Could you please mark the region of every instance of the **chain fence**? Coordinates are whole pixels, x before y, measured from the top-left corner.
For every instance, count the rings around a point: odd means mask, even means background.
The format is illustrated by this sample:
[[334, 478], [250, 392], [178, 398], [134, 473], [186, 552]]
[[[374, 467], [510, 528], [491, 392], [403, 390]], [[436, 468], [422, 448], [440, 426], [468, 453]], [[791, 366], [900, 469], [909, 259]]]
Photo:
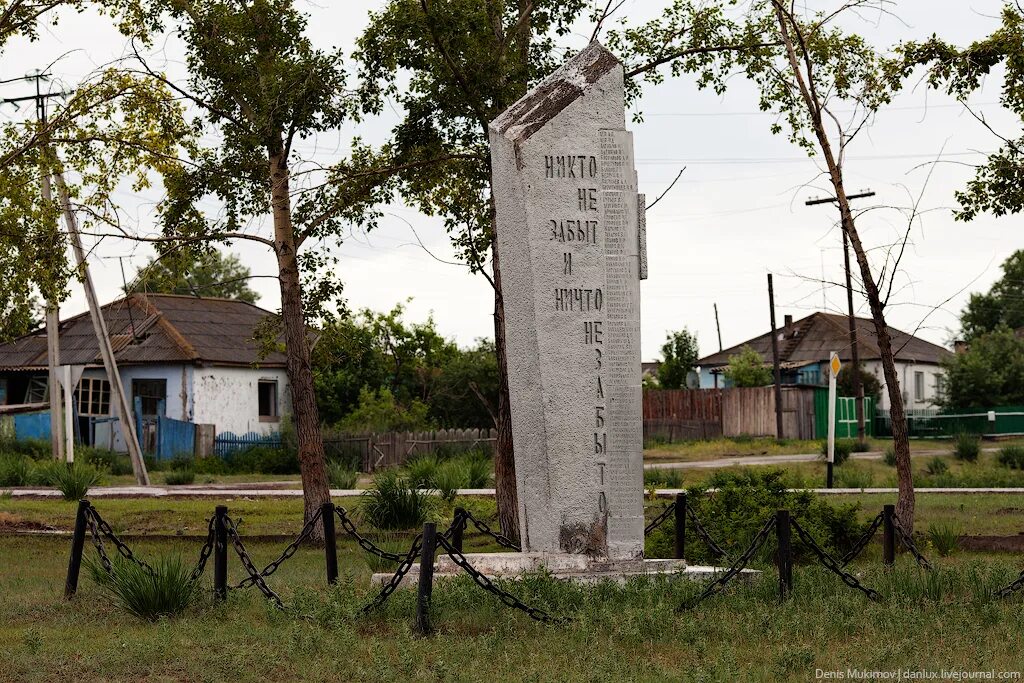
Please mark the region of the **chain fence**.
[[[306, 523], [295, 540], [287, 546], [279, 557], [267, 565], [259, 571], [258, 576], [264, 578], [273, 574], [278, 568], [283, 563], [295, 554], [301, 544], [311, 536], [314, 530], [316, 523], [320, 521], [322, 514], [322, 509], [318, 509], [316, 513]], [[251, 575], [233, 587], [235, 589], [241, 589], [256, 584], [256, 578]]]
[[753, 557], [765, 543], [771, 531], [775, 528], [776, 518], [771, 516], [757, 533], [750, 544], [740, 557], [733, 563], [725, 573], [710, 582], [697, 597], [680, 605], [677, 611], [682, 611], [692, 609], [709, 597], [721, 591], [727, 583], [742, 571]]
[[146, 562], [136, 557], [130, 548], [114, 534], [113, 530], [93, 506], [89, 505], [86, 513], [88, 517], [88, 524], [94, 545], [100, 557], [101, 564], [108, 573], [113, 572], [112, 564], [106, 552], [101, 536], [104, 537], [114, 545], [120, 555], [126, 559], [138, 565], [151, 575], [155, 574], [153, 568]]
[[870, 526], [853, 547], [840, 559], [838, 563], [840, 567], [845, 567], [853, 560], [858, 557], [877, 532], [884, 520], [884, 513], [879, 513], [872, 521]]
[[911, 553], [920, 567], [929, 571], [934, 570], [931, 564], [917, 548], [911, 536], [904, 529], [898, 519], [899, 518], [893, 517], [893, 527], [896, 536], [905, 549]]
[[363, 614], [367, 613], [380, 607], [399, 586], [422, 551], [422, 534], [417, 534], [407, 554], [402, 558], [398, 567], [389, 581], [385, 583], [377, 596], [361, 609]]
[[686, 509], [687, 515], [691, 521], [695, 531], [701, 540], [715, 556], [722, 558], [727, 558], [728, 554], [719, 545], [705, 528], [697, 516], [695, 510], [687, 502]]
[[477, 530], [491, 538], [501, 546], [517, 552], [521, 552], [521, 546], [502, 534], [491, 529], [489, 525], [473, 516], [470, 512], [463, 510], [462, 516], [473, 524]]
[[215, 517], [210, 517], [208, 524], [208, 533], [205, 541], [200, 550], [199, 557], [196, 565], [191, 574], [191, 581], [198, 581], [202, 574], [215, 545]]
[[645, 537], [658, 528], [672, 516], [676, 508], [676, 502], [672, 502], [657, 516], [649, 523], [646, 526], [644, 530]]
[[799, 524], [795, 518], [791, 518], [790, 522], [792, 527], [797, 533], [802, 542], [812, 550], [821, 564], [841, 578], [846, 585], [862, 592], [870, 599], [874, 601], [881, 601], [881, 595], [873, 589], [863, 586], [855, 576], [847, 572], [840, 566], [840, 562], [834, 558], [818, 544], [816, 540]]
[[270, 600], [281, 610], [285, 609], [281, 599], [267, 584], [246, 550], [239, 535], [235, 524], [229, 516], [224, 517], [227, 534], [245, 570], [249, 575], [252, 584], [257, 586], [266, 598]]

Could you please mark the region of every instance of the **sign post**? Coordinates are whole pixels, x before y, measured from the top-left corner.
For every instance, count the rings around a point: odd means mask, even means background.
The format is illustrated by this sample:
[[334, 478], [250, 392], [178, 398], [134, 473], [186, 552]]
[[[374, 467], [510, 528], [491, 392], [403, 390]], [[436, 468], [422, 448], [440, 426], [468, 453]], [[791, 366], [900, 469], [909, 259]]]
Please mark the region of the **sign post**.
[[827, 480], [826, 485], [829, 489], [833, 488], [833, 473], [835, 446], [835, 432], [837, 389], [837, 376], [841, 368], [841, 363], [836, 353], [831, 351], [829, 365], [828, 423], [827, 442]]

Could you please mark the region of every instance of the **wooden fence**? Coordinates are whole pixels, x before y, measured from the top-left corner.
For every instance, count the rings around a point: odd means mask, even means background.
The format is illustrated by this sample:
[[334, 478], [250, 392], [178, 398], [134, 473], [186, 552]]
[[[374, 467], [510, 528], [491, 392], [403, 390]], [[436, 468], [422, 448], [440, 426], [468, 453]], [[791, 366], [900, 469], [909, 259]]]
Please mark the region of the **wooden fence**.
[[441, 450], [467, 450], [479, 447], [490, 451], [496, 438], [497, 429], [456, 429], [414, 432], [401, 432], [354, 434], [324, 433], [325, 452], [328, 457], [348, 458], [359, 463], [361, 471], [370, 472], [383, 468], [401, 465], [417, 454], [432, 453]]
[[652, 389], [643, 391], [643, 426], [645, 443], [710, 439], [722, 436], [722, 389], [682, 389], [676, 390]]

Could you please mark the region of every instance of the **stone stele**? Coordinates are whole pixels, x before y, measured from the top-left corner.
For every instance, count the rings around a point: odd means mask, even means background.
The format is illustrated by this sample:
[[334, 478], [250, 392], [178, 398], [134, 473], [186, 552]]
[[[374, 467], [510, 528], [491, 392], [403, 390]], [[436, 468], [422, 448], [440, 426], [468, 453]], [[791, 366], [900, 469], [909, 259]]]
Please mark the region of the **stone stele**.
[[647, 264], [641, 249], [642, 202], [638, 196], [631, 133], [625, 129], [623, 64], [596, 41], [525, 95], [490, 125], [497, 245], [505, 315], [510, 399], [523, 552], [580, 554], [614, 561], [642, 559], [644, 544], [639, 280]]

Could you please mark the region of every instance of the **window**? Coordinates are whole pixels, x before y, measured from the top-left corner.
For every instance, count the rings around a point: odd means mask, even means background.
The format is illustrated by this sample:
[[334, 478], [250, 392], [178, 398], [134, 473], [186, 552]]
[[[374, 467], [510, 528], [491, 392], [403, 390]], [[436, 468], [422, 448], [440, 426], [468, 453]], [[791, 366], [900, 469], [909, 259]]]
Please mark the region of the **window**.
[[25, 403], [41, 403], [47, 401], [49, 394], [47, 376], [34, 376], [29, 379], [24, 400]]
[[278, 386], [276, 380], [259, 380], [258, 385], [258, 395], [259, 413], [260, 421], [271, 422], [278, 420], [278, 397], [277, 390]]
[[945, 388], [944, 376], [938, 373], [935, 377], [935, 393], [937, 398], [940, 399], [944, 398]]
[[108, 380], [97, 378], [83, 378], [80, 382], [77, 392], [77, 406], [79, 415], [92, 416], [106, 416], [110, 414], [110, 384]]
[[160, 402], [166, 400], [166, 379], [134, 379], [132, 383], [133, 405], [134, 399], [141, 398], [141, 412], [144, 417], [154, 417], [159, 414], [159, 408]]
[[924, 372], [919, 371], [915, 371], [914, 376], [914, 395], [915, 401], [923, 401], [925, 398], [925, 377]]

